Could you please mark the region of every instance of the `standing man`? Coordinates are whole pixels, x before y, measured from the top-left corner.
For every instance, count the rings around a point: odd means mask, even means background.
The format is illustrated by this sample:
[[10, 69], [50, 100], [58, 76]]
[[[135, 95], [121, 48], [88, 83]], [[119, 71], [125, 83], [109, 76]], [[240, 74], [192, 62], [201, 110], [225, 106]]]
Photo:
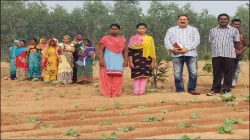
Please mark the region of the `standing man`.
[[246, 49], [249, 47], [249, 43], [247, 38], [240, 30], [241, 24], [241, 20], [239, 19], [233, 19], [232, 22], [232, 27], [234, 27], [238, 29], [240, 34], [240, 46], [239, 50], [236, 50], [236, 59], [234, 61], [234, 68], [232, 84], [232, 88], [235, 88], [236, 85], [238, 80], [238, 75], [239, 75], [242, 63], [243, 56]]
[[[240, 35], [238, 29], [235, 28], [229, 25], [228, 26], [229, 20], [229, 16], [226, 14], [220, 14], [218, 17], [219, 26], [216, 27], [210, 30], [209, 37], [209, 41], [211, 44], [212, 57], [213, 75], [213, 83], [211, 91], [206, 95], [211, 96], [216, 95], [216, 93], [220, 93], [222, 88], [222, 90], [223, 94], [227, 93], [231, 93], [232, 80], [234, 69], [233, 71], [234, 64], [234, 60], [236, 57], [236, 52], [238, 55], [238, 51], [235, 49], [239, 50], [240, 40]], [[224, 75], [224, 80], [223, 85], [221, 85], [222, 75]]]
[[74, 60], [73, 75], [73, 82], [76, 83], [77, 81], [77, 64], [74, 62], [78, 61], [79, 56], [78, 54], [80, 49], [83, 48], [84, 44], [83, 43], [83, 34], [81, 33], [77, 33], [75, 38], [73, 42], [71, 43], [74, 44], [75, 50], [75, 52], [73, 54]]
[[198, 30], [194, 27], [188, 25], [189, 21], [189, 17], [186, 15], [179, 15], [177, 21], [178, 25], [170, 28], [167, 32], [164, 40], [165, 46], [168, 50], [172, 51], [173, 64], [174, 70], [175, 82], [176, 92], [185, 92], [182, 75], [183, 71], [183, 66], [185, 62], [187, 66], [189, 74], [188, 89], [188, 93], [189, 93], [193, 95], [199, 95], [200, 93], [196, 91], [197, 77], [197, 46], [199, 45], [200, 41], [200, 36]]
[[14, 45], [9, 48], [10, 53], [9, 58], [10, 56], [10, 79], [13, 80], [16, 78], [16, 69], [15, 58], [15, 54], [16, 50], [19, 45], [19, 40], [15, 40], [14, 43]]

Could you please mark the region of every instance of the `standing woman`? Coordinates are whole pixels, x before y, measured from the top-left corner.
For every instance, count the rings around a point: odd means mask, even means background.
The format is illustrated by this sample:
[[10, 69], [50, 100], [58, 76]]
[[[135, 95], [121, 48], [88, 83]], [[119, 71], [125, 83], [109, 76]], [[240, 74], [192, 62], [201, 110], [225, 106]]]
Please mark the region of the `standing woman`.
[[[47, 39], [44, 37], [40, 39], [39, 44], [40, 45], [38, 45], [40, 49], [41, 47], [42, 52], [42, 56], [47, 43]], [[43, 82], [44, 74], [44, 70], [42, 67], [41, 79]]]
[[16, 78], [16, 72], [15, 57], [15, 52], [18, 46], [19, 46], [19, 42], [20, 41], [16, 40], [14, 41], [14, 45], [9, 48], [10, 50], [10, 57], [9, 55], [10, 59], [10, 79], [13, 80]]
[[117, 24], [112, 24], [110, 27], [110, 35], [107, 35], [103, 37], [100, 41], [98, 48], [99, 54], [100, 75], [100, 89], [102, 93], [104, 96], [113, 97], [117, 97], [121, 94], [123, 81], [123, 74], [124, 66], [125, 68], [128, 64], [127, 62], [128, 52], [125, 44], [126, 40], [123, 36], [119, 36], [118, 34], [120, 30], [120, 26]]
[[76, 61], [77, 67], [77, 83], [91, 83], [93, 80], [93, 67], [92, 69], [94, 58], [95, 60], [95, 49], [92, 43], [89, 39], [85, 39], [83, 40], [84, 46], [79, 52], [78, 55], [79, 55], [79, 59]]
[[77, 61], [79, 57], [78, 52], [79, 52], [82, 47], [83, 49], [84, 44], [83, 43], [83, 34], [81, 33], [77, 33], [75, 38], [73, 42], [72, 40], [72, 44], [74, 45], [75, 51], [73, 54], [74, 60], [73, 75], [73, 82], [77, 82], [77, 69], [78, 71], [77, 64], [75, 62]]
[[27, 49], [25, 40], [20, 40], [19, 44], [20, 46], [16, 49], [15, 53], [15, 57], [16, 71], [16, 78], [20, 80], [27, 80], [28, 78], [28, 59], [26, 49]]
[[131, 69], [131, 78], [134, 79], [134, 94], [137, 95], [141, 95], [145, 94], [145, 89], [148, 78], [152, 76], [152, 68], [154, 68], [156, 59], [156, 56], [154, 42], [153, 38], [150, 36], [146, 35], [147, 27], [148, 26], [144, 23], [140, 23], [136, 25], [137, 30], [137, 34], [135, 35], [130, 38], [128, 46], [129, 50], [129, 66]]
[[61, 82], [62, 83], [67, 84], [72, 83], [73, 73], [74, 62], [73, 53], [75, 50], [74, 45], [70, 43], [70, 37], [67, 35], [66, 34], [63, 38], [63, 43], [60, 43], [57, 48], [57, 52], [59, 56], [59, 62], [58, 71], [57, 80]]
[[30, 40], [30, 44], [27, 48], [28, 58], [29, 65], [28, 74], [29, 79], [32, 80], [34, 78], [41, 78], [41, 74], [42, 70], [41, 66], [42, 62], [41, 64], [42, 59], [42, 55], [41, 51], [42, 52], [41, 48], [37, 45], [37, 41], [36, 39], [32, 39]]
[[51, 39], [47, 42], [47, 44], [45, 48], [44, 48], [42, 60], [42, 64], [43, 64], [42, 66], [44, 74], [43, 77], [44, 75], [44, 81], [55, 81], [57, 79], [58, 63], [59, 56], [56, 50], [57, 46], [57, 42], [53, 38]]

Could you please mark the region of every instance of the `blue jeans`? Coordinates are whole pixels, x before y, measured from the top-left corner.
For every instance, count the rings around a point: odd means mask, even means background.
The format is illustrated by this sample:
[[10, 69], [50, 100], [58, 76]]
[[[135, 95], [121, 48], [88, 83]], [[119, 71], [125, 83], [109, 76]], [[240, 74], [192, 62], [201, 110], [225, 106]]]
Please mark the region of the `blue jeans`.
[[188, 88], [188, 92], [196, 89], [197, 77], [197, 69], [198, 71], [197, 64], [197, 57], [185, 56], [182, 56], [178, 57], [173, 57], [173, 62], [174, 72], [175, 82], [176, 92], [185, 92], [183, 81], [182, 75], [183, 73], [183, 68], [185, 62], [186, 64], [188, 69], [189, 75]]

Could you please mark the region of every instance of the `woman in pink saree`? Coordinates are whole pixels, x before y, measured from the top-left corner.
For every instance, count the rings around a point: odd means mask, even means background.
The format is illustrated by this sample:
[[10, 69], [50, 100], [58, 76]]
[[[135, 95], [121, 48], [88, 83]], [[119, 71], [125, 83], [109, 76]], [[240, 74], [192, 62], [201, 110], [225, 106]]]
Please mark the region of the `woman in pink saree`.
[[123, 69], [128, 66], [128, 60], [127, 62], [128, 56], [128, 51], [125, 45], [126, 40], [125, 40], [124, 36], [120, 36], [118, 35], [120, 28], [121, 27], [117, 24], [112, 24], [110, 27], [110, 35], [107, 35], [103, 37], [100, 41], [98, 48], [99, 54], [100, 75], [100, 89], [103, 95], [109, 97], [117, 97], [121, 94], [123, 82]]

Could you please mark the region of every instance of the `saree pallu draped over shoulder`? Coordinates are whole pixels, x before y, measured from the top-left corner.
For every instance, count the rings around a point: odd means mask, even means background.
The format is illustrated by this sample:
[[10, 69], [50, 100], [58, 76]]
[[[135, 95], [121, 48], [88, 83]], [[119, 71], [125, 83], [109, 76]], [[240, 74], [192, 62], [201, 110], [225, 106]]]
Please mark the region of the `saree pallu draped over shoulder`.
[[41, 66], [42, 56], [41, 49], [39, 48], [36, 47], [38, 46], [33, 46], [29, 47], [28, 54], [29, 52], [29, 62], [28, 77], [31, 78], [40, 78], [41, 76], [42, 70]]
[[20, 47], [20, 49], [19, 47], [15, 53], [16, 59], [16, 75], [17, 79], [22, 80], [24, 80], [28, 78], [28, 65], [26, 55], [27, 55], [26, 50], [26, 48], [24, 47]]
[[101, 40], [99, 44], [99, 48], [102, 43], [104, 47], [104, 56], [105, 66], [101, 66], [100, 69], [100, 89], [102, 93], [104, 96], [113, 97], [117, 97], [121, 94], [123, 82], [123, 64], [124, 62], [123, 55], [122, 53], [125, 48], [125, 38], [122, 36], [118, 37], [117, 41], [110, 36], [104, 36]]
[[10, 77], [11, 79], [15, 79], [16, 77], [16, 71], [15, 56], [15, 52], [17, 48], [16, 46], [12, 46], [11, 48], [10, 46]]

